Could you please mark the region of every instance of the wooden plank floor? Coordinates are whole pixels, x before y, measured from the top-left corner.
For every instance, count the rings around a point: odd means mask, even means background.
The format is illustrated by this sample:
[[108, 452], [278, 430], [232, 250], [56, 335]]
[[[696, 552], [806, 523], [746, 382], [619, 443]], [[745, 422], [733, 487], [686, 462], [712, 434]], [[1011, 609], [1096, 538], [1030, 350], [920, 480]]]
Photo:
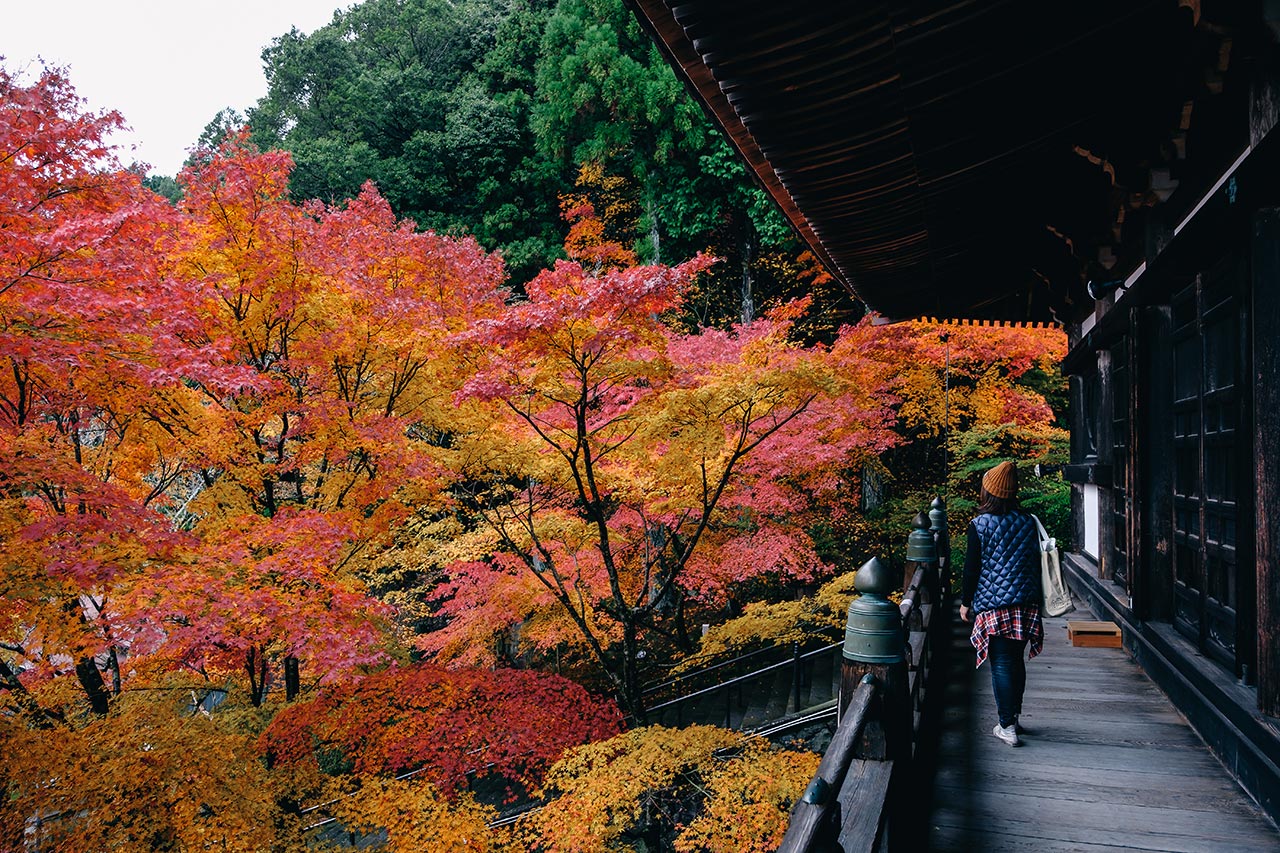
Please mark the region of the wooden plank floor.
[[930, 848], [941, 853], [1023, 851], [1030, 853], [1125, 851], [1175, 851], [1179, 853], [1211, 853], [1280, 851], [1280, 833], [1237, 786], [1164, 696], [1121, 649], [1071, 647], [1067, 637], [1066, 619], [1095, 619], [1081, 606], [1067, 617], [1046, 620], [1045, 652], [1029, 663], [1022, 721], [1027, 730], [1022, 747], [1010, 748], [991, 734], [996, 718], [988, 664], [975, 671], [966, 632], [956, 619], [951, 648], [951, 668], [938, 745], [938, 762], [932, 793]]

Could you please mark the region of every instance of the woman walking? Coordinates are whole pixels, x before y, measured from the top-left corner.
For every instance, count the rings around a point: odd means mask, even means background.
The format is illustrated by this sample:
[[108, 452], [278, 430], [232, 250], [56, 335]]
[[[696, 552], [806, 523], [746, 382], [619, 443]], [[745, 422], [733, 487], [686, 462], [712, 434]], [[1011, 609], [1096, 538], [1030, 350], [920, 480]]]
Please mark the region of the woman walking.
[[970, 522], [960, 613], [962, 620], [974, 623], [970, 640], [976, 651], [977, 667], [990, 657], [992, 684], [999, 719], [992, 734], [1012, 747], [1021, 745], [1019, 719], [1026, 679], [1024, 653], [1030, 647], [1029, 657], [1035, 657], [1043, 647], [1043, 624], [1040, 606], [1042, 597], [1038, 533], [1033, 517], [1020, 508], [1017, 498], [1017, 470], [1013, 463], [1005, 460], [987, 471], [982, 480], [979, 514]]

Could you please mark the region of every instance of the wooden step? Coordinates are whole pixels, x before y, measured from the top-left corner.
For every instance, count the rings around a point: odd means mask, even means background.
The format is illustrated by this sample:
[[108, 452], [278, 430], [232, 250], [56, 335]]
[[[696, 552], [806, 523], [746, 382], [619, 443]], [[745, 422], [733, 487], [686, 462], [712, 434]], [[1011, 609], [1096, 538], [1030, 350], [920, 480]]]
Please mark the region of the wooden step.
[[1109, 621], [1086, 621], [1068, 620], [1066, 624], [1069, 638], [1073, 646], [1080, 647], [1091, 647], [1122, 648], [1121, 630], [1116, 623]]

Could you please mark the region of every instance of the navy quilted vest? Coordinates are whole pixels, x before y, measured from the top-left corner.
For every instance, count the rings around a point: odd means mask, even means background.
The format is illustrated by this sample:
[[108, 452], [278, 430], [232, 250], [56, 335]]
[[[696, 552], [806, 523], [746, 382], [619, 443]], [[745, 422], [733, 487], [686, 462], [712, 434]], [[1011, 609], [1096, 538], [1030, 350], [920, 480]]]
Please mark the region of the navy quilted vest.
[[1038, 535], [1034, 521], [1030, 515], [1023, 512], [1013, 512], [999, 515], [981, 514], [972, 521], [981, 542], [982, 567], [972, 606], [974, 612], [982, 612], [1014, 604], [1039, 604], [1042, 600]]

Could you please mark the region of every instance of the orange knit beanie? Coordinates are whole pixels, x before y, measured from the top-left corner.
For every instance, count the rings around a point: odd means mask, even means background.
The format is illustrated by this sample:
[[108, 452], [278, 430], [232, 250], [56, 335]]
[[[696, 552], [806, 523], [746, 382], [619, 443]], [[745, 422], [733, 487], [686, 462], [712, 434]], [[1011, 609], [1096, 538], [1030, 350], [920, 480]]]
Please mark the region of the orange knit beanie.
[[1017, 476], [1017, 469], [1011, 461], [1003, 461], [992, 468], [983, 476], [982, 487], [990, 494], [998, 498], [1007, 499], [1014, 497], [1018, 489]]

